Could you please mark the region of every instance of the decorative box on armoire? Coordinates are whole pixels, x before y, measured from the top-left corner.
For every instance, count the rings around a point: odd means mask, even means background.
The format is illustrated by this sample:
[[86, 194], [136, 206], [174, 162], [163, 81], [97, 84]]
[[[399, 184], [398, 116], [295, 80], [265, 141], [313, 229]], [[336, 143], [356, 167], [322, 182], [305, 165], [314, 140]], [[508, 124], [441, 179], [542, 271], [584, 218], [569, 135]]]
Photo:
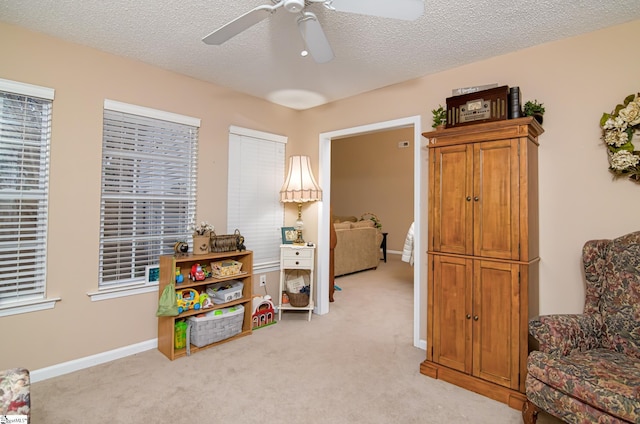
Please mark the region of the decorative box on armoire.
[[476, 124], [423, 133], [429, 142], [428, 281], [427, 316], [427, 356], [420, 366], [420, 372], [430, 377], [444, 380], [520, 409], [525, 400], [524, 387], [528, 349], [528, 316], [537, 314], [537, 294], [539, 253], [538, 220], [538, 136], [543, 133], [542, 127], [531, 117]]

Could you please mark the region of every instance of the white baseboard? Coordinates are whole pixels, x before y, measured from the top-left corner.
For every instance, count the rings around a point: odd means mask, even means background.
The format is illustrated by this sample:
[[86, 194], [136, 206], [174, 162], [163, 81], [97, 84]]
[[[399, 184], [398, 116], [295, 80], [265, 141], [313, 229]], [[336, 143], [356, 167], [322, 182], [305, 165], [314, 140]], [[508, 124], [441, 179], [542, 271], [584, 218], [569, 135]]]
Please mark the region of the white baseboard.
[[62, 363], [36, 370], [30, 371], [30, 378], [32, 383], [59, 376], [83, 369], [126, 357], [132, 355], [157, 348], [157, 339], [150, 340], [112, 350]]

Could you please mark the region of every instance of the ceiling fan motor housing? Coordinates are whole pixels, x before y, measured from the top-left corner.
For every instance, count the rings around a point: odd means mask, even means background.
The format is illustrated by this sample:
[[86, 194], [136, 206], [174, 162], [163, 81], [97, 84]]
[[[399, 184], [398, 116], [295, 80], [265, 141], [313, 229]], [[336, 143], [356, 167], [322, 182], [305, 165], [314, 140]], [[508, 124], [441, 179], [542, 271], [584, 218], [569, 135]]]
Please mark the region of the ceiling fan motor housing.
[[288, 12], [295, 13], [299, 12], [305, 7], [305, 3], [304, 0], [284, 0], [284, 7]]

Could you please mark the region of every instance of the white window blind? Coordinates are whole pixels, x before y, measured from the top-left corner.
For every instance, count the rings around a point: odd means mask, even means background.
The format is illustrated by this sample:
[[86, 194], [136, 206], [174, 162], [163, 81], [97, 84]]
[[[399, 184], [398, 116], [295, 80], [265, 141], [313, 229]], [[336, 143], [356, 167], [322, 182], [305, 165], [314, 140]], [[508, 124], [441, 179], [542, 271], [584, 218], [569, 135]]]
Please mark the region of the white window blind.
[[101, 212], [100, 235], [99, 286], [103, 289], [144, 282], [146, 265], [157, 265], [159, 255], [172, 253], [175, 242], [190, 237], [189, 225], [193, 224], [195, 218], [196, 162], [199, 120], [187, 117], [107, 100], [105, 104], [103, 130]]
[[51, 89], [0, 79], [0, 305], [8, 305], [12, 303], [44, 299], [46, 286], [46, 260], [49, 166], [51, 130], [51, 112], [54, 93]]
[[229, 138], [228, 212], [227, 232], [231, 233], [238, 228], [245, 239], [246, 247], [254, 252], [254, 270], [269, 271], [279, 269], [281, 236], [281, 228], [284, 222], [284, 212], [283, 205], [279, 200], [279, 192], [284, 181], [286, 137], [239, 128], [231, 127]]

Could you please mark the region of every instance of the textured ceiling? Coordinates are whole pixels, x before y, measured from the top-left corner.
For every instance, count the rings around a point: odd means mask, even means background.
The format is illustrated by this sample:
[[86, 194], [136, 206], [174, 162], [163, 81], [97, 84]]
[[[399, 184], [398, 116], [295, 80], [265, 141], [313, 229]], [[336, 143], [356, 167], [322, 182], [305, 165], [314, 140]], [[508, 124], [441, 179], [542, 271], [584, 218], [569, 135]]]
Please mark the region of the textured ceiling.
[[317, 65], [310, 56], [300, 57], [303, 43], [292, 15], [283, 9], [220, 46], [208, 46], [200, 39], [227, 22], [261, 4], [271, 4], [270, 0], [238, 0], [225, 2], [213, 0], [113, 0], [109, 1], [65, 0], [0, 0], [0, 20], [73, 42], [134, 59], [269, 100], [296, 109], [304, 109], [382, 87], [539, 44], [589, 32], [640, 18], [640, 0], [618, 0], [611, 2], [596, 0], [483, 0], [471, 1], [427, 0], [424, 15], [418, 20], [410, 22], [329, 11], [319, 3], [308, 6], [318, 17], [335, 53], [334, 61]]

